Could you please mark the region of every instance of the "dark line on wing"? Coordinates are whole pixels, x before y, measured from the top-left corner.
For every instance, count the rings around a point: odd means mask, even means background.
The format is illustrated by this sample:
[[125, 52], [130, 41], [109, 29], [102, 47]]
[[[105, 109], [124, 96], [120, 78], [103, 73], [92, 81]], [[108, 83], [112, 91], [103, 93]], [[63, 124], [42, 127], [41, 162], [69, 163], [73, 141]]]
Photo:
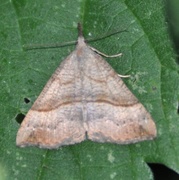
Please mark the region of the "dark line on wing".
[[[81, 99], [80, 101], [72, 101], [74, 102], [70, 101], [59, 104], [56, 106], [52, 108], [44, 109], [45, 108], [39, 109], [30, 108], [32, 109], [30, 110], [41, 112], [45, 112], [53, 110], [59, 108], [60, 106], [64, 106], [72, 103], [74, 104], [75, 103], [81, 103]], [[128, 107], [133, 106], [139, 103], [137, 100], [135, 103], [131, 104], [116, 104], [108, 101], [102, 100], [98, 101], [100, 100], [96, 101], [86, 101], [86, 105], [88, 103], [95, 103], [95, 102], [99, 103], [103, 103], [110, 104], [114, 106]]]

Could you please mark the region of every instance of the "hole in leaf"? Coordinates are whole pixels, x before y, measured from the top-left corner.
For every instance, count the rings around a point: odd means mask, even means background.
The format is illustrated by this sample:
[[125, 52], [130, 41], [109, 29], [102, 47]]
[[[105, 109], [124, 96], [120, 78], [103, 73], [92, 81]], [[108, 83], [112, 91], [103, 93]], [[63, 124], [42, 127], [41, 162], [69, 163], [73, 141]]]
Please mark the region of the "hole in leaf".
[[179, 115], [179, 101], [178, 103], [178, 108], [177, 111]]
[[16, 118], [17, 123], [21, 124], [23, 120], [25, 117], [25, 115], [21, 113], [20, 113], [16, 116], [15, 120]]
[[148, 163], [148, 164], [152, 171], [153, 172], [154, 180], [178, 180], [179, 178], [179, 174], [178, 174], [174, 171], [171, 169], [170, 169], [164, 165], [155, 163]]
[[24, 98], [24, 102], [27, 104], [31, 101], [27, 98]]

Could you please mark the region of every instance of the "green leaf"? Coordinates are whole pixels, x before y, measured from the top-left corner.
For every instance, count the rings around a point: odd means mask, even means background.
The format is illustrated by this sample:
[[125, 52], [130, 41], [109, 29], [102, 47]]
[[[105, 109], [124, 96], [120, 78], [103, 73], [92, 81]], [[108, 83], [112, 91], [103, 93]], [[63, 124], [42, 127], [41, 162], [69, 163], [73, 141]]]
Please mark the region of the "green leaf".
[[[121, 179], [126, 180], [153, 179], [151, 171], [146, 163], [161, 163], [165, 165], [179, 173], [179, 116], [177, 113], [179, 93], [178, 73], [179, 69], [176, 61], [165, 18], [167, 16], [166, 11], [165, 1], [159, 0], [142, 1], [138, 0], [80, 0], [76, 1], [64, 0], [40, 1], [15, 0], [7, 1], [1, 0], [0, 7], [0, 97], [0, 179], [12, 180], [53, 179], [77, 180], [80, 179]], [[145, 106], [151, 114], [156, 123], [158, 134], [155, 140], [128, 145], [121, 145], [104, 143], [104, 144], [87, 141], [75, 145], [62, 147], [57, 150], [46, 150], [33, 147], [23, 148], [16, 147], [15, 141], [17, 132], [20, 125], [16, 122], [28, 111], [46, 83], [59, 64], [74, 48], [74, 46], [52, 49], [37, 49], [30, 51], [23, 51], [23, 45], [28, 44], [45, 44], [61, 42], [73, 41], [77, 39], [77, 31], [76, 26], [79, 21], [83, 24], [84, 33], [86, 38], [97, 37], [102, 34], [106, 34], [116, 29], [123, 30], [127, 28], [128, 32], [118, 34], [89, 44], [108, 55], [123, 52], [122, 58], [114, 58], [106, 59], [119, 74], [130, 74], [131, 78], [123, 79], [129, 88]]]

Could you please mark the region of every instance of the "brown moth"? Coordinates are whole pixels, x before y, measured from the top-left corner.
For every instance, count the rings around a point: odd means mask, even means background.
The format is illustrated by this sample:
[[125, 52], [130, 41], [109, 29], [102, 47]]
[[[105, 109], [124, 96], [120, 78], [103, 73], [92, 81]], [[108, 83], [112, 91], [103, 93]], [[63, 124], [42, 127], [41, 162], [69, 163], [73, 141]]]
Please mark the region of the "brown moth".
[[145, 140], [150, 140], [156, 137], [157, 132], [155, 124], [152, 118], [144, 107], [125, 85], [120, 77], [108, 63], [90, 47], [86, 44], [81, 32], [80, 30], [76, 48], [60, 65], [47, 83], [39, 96], [27, 114], [18, 131], [16, 141], [17, 146], [23, 147], [26, 146], [37, 146], [50, 149], [57, 148], [64, 145], [79, 143], [87, 139], [98, 142], [107, 142], [121, 144], [126, 144], [133, 143]]

